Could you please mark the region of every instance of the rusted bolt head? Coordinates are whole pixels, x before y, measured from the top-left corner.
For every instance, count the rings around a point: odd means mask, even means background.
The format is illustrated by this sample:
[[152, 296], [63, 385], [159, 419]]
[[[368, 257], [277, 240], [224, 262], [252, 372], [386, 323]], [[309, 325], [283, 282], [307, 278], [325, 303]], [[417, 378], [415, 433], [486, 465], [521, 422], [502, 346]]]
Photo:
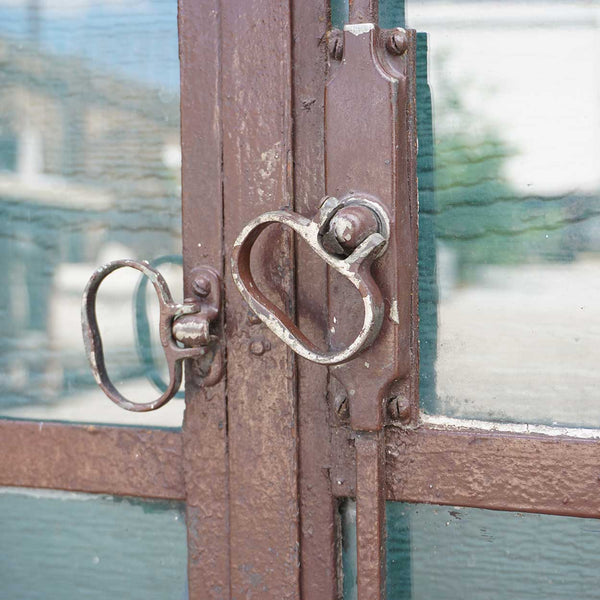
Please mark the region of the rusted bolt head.
[[335, 60], [341, 61], [343, 57], [343, 33], [339, 30], [333, 30], [329, 32], [328, 39], [328, 48], [330, 56]]
[[257, 340], [252, 340], [249, 345], [249, 349], [250, 353], [257, 356], [261, 356], [266, 352], [270, 350], [270, 343], [265, 340], [259, 339]]
[[407, 424], [410, 419], [410, 404], [407, 398], [396, 396], [389, 399], [387, 408], [388, 416], [391, 420]]
[[370, 235], [379, 231], [379, 223], [373, 211], [364, 206], [348, 206], [338, 211], [332, 218], [329, 225], [329, 231], [332, 232], [340, 246], [347, 252], [351, 252]]
[[396, 55], [401, 55], [405, 53], [408, 47], [408, 41], [407, 36], [405, 30], [397, 29], [393, 34], [389, 36], [386, 42], [386, 47], [389, 52]]
[[206, 297], [210, 294], [211, 290], [211, 282], [207, 277], [200, 275], [192, 281], [192, 287], [196, 295], [200, 297]]

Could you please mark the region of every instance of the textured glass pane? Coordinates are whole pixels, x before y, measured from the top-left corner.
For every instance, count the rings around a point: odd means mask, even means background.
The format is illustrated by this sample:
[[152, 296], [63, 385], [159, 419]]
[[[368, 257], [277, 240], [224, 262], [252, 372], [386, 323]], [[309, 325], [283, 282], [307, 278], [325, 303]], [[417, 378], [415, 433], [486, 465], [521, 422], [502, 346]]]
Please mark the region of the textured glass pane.
[[[107, 0], [0, 0], [0, 264], [4, 278], [0, 291], [0, 412], [1, 416], [177, 426], [181, 423], [182, 401], [176, 401], [154, 414], [130, 414], [114, 406], [95, 386], [84, 353], [79, 322], [80, 300], [85, 283], [95, 267], [116, 258], [142, 258], [152, 260], [164, 255], [181, 255], [180, 210], [179, 71], [177, 37], [177, 0], [146, 0], [139, 2]], [[101, 291], [99, 302], [101, 324], [107, 327], [105, 335], [110, 373], [132, 400], [147, 401], [160, 394], [148, 381], [151, 368], [138, 357], [132, 319], [133, 294], [138, 278], [116, 273]], [[175, 292], [180, 288], [181, 272], [172, 267]]]
[[[387, 506], [388, 534], [387, 588], [389, 600], [504, 600], [508, 599], [531, 600], [563, 600], [567, 598], [589, 600], [600, 599], [600, 524], [598, 520], [567, 517], [390, 502]], [[356, 598], [355, 581], [344, 581], [344, 600]], [[355, 517], [350, 504], [347, 530], [350, 535], [355, 535]], [[357, 562], [355, 557], [344, 557], [344, 564]]]
[[183, 600], [187, 598], [186, 583], [186, 534], [183, 505], [175, 502], [151, 501], [106, 496], [19, 489], [2, 489], [0, 495], [0, 597], [12, 600], [103, 600], [121, 598], [132, 600]]
[[600, 426], [597, 357], [600, 339], [600, 55], [597, 50], [600, 31], [598, 0], [519, 2], [413, 0], [406, 3], [406, 25], [427, 33], [419, 37], [418, 125], [419, 129], [421, 380], [422, 407], [428, 412], [458, 417], [550, 424]]

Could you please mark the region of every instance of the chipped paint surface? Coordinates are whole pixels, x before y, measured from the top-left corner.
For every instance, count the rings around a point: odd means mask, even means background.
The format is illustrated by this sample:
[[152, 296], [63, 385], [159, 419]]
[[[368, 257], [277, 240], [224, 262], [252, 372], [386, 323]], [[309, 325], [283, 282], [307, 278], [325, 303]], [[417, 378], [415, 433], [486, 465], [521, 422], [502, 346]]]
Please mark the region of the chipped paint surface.
[[431, 415], [421, 414], [421, 421], [422, 423], [432, 429], [448, 429], [523, 434], [542, 435], [558, 437], [570, 437], [580, 439], [600, 439], [600, 429], [584, 428], [555, 427], [551, 426], [521, 423], [505, 423], [485, 421], [470, 419], [461, 419], [436, 415]]
[[344, 26], [344, 31], [351, 33], [352, 35], [359, 36], [374, 30], [375, 27], [373, 23], [361, 23], [357, 24], [348, 24]]
[[398, 302], [396, 298], [395, 297], [392, 301], [389, 316], [391, 320], [395, 323], [399, 325], [400, 323], [399, 319]]

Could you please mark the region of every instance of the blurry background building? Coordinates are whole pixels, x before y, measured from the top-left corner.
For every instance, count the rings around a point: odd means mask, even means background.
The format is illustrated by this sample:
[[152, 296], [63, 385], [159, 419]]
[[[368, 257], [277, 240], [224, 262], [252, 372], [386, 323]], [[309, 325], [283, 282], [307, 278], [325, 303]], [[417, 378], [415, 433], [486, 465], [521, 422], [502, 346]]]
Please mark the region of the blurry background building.
[[[0, 29], [0, 262], [3, 279], [0, 283], [0, 405], [8, 414], [34, 404], [51, 405], [85, 389], [93, 382], [83, 351], [79, 322], [79, 305], [84, 284], [95, 267], [114, 258], [131, 257], [147, 258], [180, 253], [180, 156], [178, 74], [175, 9], [164, 2], [153, 2], [146, 8], [154, 18], [153, 27], [135, 34], [127, 23], [144, 17], [141, 5], [105, 7], [104, 16], [93, 13], [101, 7], [79, 3], [22, 3], [23, 19], [19, 20], [15, 12], [20, 6], [1, 6], [0, 15], [6, 17]], [[108, 287], [107, 302], [113, 306], [108, 336], [113, 335], [112, 363], [114, 376], [125, 380], [142, 374], [133, 346], [133, 333], [128, 322], [133, 287], [123, 285], [120, 290]], [[71, 21], [78, 23], [80, 39], [70, 41], [57, 28]], [[145, 60], [138, 60], [145, 47], [148, 53]], [[159, 48], [166, 33], [170, 37]]]

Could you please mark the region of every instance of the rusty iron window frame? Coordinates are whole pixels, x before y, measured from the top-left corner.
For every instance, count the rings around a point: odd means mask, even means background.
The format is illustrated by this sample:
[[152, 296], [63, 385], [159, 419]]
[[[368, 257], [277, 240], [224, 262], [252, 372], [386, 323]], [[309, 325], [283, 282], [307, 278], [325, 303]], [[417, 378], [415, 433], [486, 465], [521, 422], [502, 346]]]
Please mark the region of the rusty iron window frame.
[[[238, 597], [251, 590], [262, 598], [333, 599], [338, 597], [338, 502], [355, 494], [354, 435], [339, 418], [332, 396], [327, 403], [328, 369], [297, 359], [277, 340], [265, 354], [248, 352], [249, 341], [264, 341], [264, 331], [247, 314], [228, 273], [228, 253], [239, 229], [258, 211], [289, 205], [302, 214], [313, 214], [324, 192], [323, 97], [326, 75], [329, 2], [321, 0], [260, 1], [181, 0], [179, 17], [182, 87], [183, 207], [184, 270], [186, 290], [191, 284], [188, 275], [195, 264], [210, 264], [220, 268], [228, 301], [225, 318], [235, 335], [226, 339], [228, 374], [215, 388], [203, 389], [188, 381], [184, 424], [181, 432], [152, 429], [0, 420], [0, 486], [18, 486], [180, 500], [187, 503], [190, 599]], [[585, 436], [585, 430], [488, 428], [476, 423], [462, 429], [454, 424], [423, 422], [408, 427], [386, 426], [385, 500], [600, 518], [600, 440]], [[324, 335], [314, 322], [327, 322], [325, 305], [318, 309], [327, 280], [327, 268], [302, 246], [296, 248], [290, 235], [273, 238], [280, 272], [289, 273], [275, 282], [278, 291], [294, 312], [301, 328], [318, 341]], [[267, 178], [249, 168], [266, 151], [272, 168]], [[250, 194], [260, 187], [264, 198], [259, 207]], [[371, 10], [375, 2], [355, 2]]]

